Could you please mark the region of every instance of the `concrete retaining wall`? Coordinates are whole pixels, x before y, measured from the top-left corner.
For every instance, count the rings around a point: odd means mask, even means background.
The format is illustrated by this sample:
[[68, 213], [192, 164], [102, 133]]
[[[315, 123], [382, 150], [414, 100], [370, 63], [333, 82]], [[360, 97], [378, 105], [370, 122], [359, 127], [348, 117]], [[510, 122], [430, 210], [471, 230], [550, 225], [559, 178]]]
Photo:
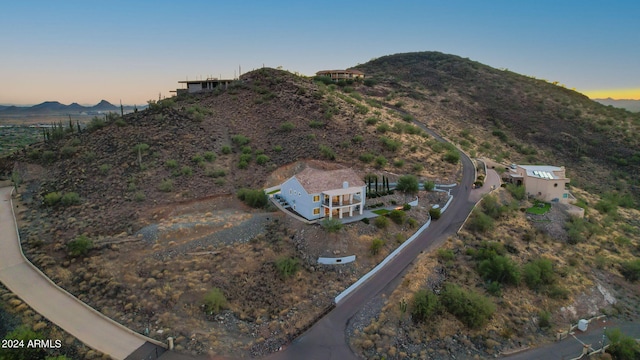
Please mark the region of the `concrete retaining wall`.
[[356, 257], [355, 255], [351, 255], [351, 256], [335, 258], [319, 257], [318, 259], [318, 264], [333, 265], [349, 263], [355, 261]]

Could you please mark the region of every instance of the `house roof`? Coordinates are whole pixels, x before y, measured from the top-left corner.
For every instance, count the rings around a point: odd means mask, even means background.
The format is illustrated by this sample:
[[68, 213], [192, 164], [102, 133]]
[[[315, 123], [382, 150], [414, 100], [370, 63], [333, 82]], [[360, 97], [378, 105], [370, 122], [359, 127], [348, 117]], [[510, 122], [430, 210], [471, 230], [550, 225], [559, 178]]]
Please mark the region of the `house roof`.
[[562, 171], [564, 168], [554, 166], [540, 165], [518, 165], [522, 168], [526, 170], [527, 176], [531, 177], [535, 177], [543, 179], [561, 179], [553, 172]]
[[309, 194], [313, 194], [338, 189], [343, 189], [343, 183], [347, 182], [349, 188], [366, 186], [364, 182], [352, 169], [323, 170], [308, 167], [294, 176]]
[[317, 74], [334, 73], [348, 73], [360, 75], [364, 75], [365, 74], [361, 71], [354, 69], [350, 69], [348, 70], [322, 70], [317, 72]]

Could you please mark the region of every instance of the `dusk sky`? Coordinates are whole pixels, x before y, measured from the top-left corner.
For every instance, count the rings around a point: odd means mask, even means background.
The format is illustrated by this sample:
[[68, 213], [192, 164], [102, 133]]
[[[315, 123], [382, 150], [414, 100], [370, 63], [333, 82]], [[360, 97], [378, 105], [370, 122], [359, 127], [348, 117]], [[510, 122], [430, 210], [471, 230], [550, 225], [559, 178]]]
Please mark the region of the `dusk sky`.
[[213, 77], [233, 78], [240, 65], [243, 73], [264, 66], [312, 75], [318, 70], [347, 68], [389, 54], [419, 51], [437, 51], [458, 55], [492, 66], [559, 83], [593, 97], [640, 98], [640, 4], [637, 0], [608, 2], [586, 0], [488, 1], [466, 0], [376, 1], [204, 1], [38, 1], [3, 1], [0, 10], [0, 104], [34, 104], [54, 100], [66, 103], [95, 104], [103, 98], [113, 103], [143, 104], [178, 87], [179, 80]]

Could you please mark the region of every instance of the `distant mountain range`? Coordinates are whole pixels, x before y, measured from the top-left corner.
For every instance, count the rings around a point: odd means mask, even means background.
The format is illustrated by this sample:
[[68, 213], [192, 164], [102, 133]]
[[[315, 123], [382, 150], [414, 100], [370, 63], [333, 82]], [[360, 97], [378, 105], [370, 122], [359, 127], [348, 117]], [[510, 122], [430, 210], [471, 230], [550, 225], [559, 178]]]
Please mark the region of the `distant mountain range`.
[[592, 99], [604, 105], [616, 107], [625, 109], [634, 112], [640, 112], [640, 100], [635, 100], [625, 99], [617, 100], [610, 98], [605, 99]]
[[[33, 115], [54, 115], [79, 114], [94, 115], [109, 112], [120, 112], [120, 107], [112, 104], [105, 100], [103, 100], [93, 106], [84, 106], [77, 103], [73, 103], [69, 105], [65, 105], [57, 101], [48, 101], [32, 106], [11, 106], [0, 105], [0, 115], [26, 116]], [[136, 106], [124, 106], [124, 112], [132, 112]], [[138, 107], [139, 110], [147, 106]]]

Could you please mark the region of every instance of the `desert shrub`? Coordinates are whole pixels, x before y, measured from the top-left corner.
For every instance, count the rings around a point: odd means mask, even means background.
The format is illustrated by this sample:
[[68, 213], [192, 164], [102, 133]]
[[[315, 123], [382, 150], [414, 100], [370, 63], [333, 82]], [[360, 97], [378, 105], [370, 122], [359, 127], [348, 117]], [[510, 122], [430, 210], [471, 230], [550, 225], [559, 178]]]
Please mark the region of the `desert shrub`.
[[241, 149], [241, 153], [242, 153], [241, 157], [242, 159], [242, 155], [251, 155], [253, 151], [251, 147], [249, 146], [242, 146]]
[[611, 354], [614, 359], [619, 360], [635, 360], [640, 359], [640, 344], [631, 336], [624, 335], [619, 328], [614, 328], [605, 330], [605, 334], [610, 341], [610, 345], [606, 352]]
[[353, 137], [352, 140], [353, 143], [361, 143], [363, 140], [364, 139], [362, 135], [357, 135]]
[[142, 192], [136, 192], [134, 195], [134, 201], [139, 202], [141, 202], [145, 200], [146, 198], [145, 194]]
[[163, 192], [171, 192], [173, 189], [173, 181], [170, 179], [163, 179], [158, 186], [158, 189]]
[[403, 207], [402, 210], [407, 211], [411, 210], [411, 208], [412, 208], [410, 204], [406, 203], [402, 205], [404, 206]]
[[435, 315], [441, 311], [442, 306], [436, 294], [433, 293], [424, 289], [419, 290], [413, 295], [411, 312], [412, 318], [415, 322], [423, 322], [431, 318]]
[[261, 154], [256, 157], [256, 163], [260, 165], [263, 165], [267, 163], [270, 159], [267, 155]]
[[67, 248], [71, 256], [83, 256], [87, 254], [93, 247], [93, 243], [91, 239], [84, 235], [80, 235], [71, 241], [67, 244]]
[[395, 159], [393, 163], [394, 167], [401, 168], [405, 165], [405, 161], [402, 159]]
[[493, 195], [484, 196], [481, 206], [484, 213], [494, 219], [498, 219], [499, 218], [508, 211], [508, 206], [500, 204], [497, 197]]
[[432, 219], [437, 220], [441, 217], [441, 209], [439, 208], [430, 208], [429, 210], [429, 214]]
[[250, 141], [251, 140], [243, 135], [239, 134], [237, 135], [235, 135], [231, 138], [233, 143], [239, 146], [242, 146], [248, 144]]
[[374, 225], [378, 228], [380, 229], [384, 229], [388, 227], [389, 223], [389, 219], [384, 216], [379, 216], [374, 220]]
[[377, 156], [374, 160], [375, 166], [378, 168], [382, 168], [386, 166], [387, 164], [387, 160], [384, 156], [380, 155], [381, 156]]
[[200, 164], [204, 162], [205, 161], [203, 156], [201, 155], [195, 155], [193, 156], [192, 157], [192, 161], [197, 164]]
[[210, 170], [206, 172], [206, 174], [207, 176], [217, 178], [226, 176], [226, 174], [225, 170], [221, 169], [217, 169], [219, 170]]
[[44, 335], [31, 329], [30, 326], [22, 325], [6, 333], [5, 339], [10, 340], [21, 341], [23, 345], [12, 348], [3, 346], [0, 350], [0, 359], [13, 360], [47, 359], [53, 359], [46, 355], [48, 355], [46, 350], [37, 346], [28, 346], [30, 341], [47, 338]]
[[283, 257], [275, 261], [275, 266], [281, 278], [284, 279], [289, 278], [295, 275], [298, 271], [300, 265], [298, 259], [290, 257]]
[[330, 233], [335, 233], [341, 230], [343, 226], [342, 222], [338, 219], [332, 218], [325, 218], [325, 219], [321, 221], [321, 225], [324, 229], [326, 231]]
[[93, 117], [89, 123], [86, 127], [86, 129], [90, 132], [103, 128], [106, 124], [105, 121], [101, 118], [97, 117]]
[[221, 148], [221, 152], [224, 154], [230, 154], [231, 152], [231, 147], [227, 145], [226, 145]]
[[330, 160], [335, 160], [336, 156], [335, 152], [329, 147], [325, 145], [320, 145], [320, 152], [323, 158]]
[[458, 150], [448, 150], [443, 157], [444, 160], [449, 163], [453, 164], [457, 164], [460, 160], [460, 154], [456, 151]]
[[444, 249], [440, 248], [439, 250], [438, 248], [437, 255], [438, 259], [444, 262], [453, 261], [455, 258], [455, 253], [450, 249]]
[[488, 281], [496, 282], [515, 285], [519, 284], [520, 280], [520, 272], [515, 262], [507, 257], [498, 255], [481, 261], [478, 266], [478, 271], [481, 277]]
[[247, 169], [248, 167], [248, 162], [245, 160], [240, 160], [238, 164], [238, 168], [241, 169]]
[[134, 151], [137, 152], [142, 152], [146, 151], [151, 147], [147, 144], [145, 143], [140, 143], [134, 146]]
[[212, 151], [206, 151], [204, 154], [204, 159], [208, 161], [209, 162], [215, 161], [216, 159], [216, 153], [215, 153]]
[[384, 136], [380, 138], [380, 140], [385, 147], [386, 148], [391, 151], [395, 152], [396, 151], [401, 147], [402, 143], [401, 141], [395, 140]]
[[266, 206], [268, 202], [268, 197], [262, 189], [256, 189], [242, 188], [237, 191], [237, 197], [248, 205], [255, 208], [261, 208]]
[[467, 291], [454, 284], [446, 284], [441, 296], [441, 301], [448, 312], [455, 316], [460, 321], [470, 328], [478, 328], [482, 326], [486, 323], [496, 310], [495, 306], [489, 299], [474, 291]]
[[379, 125], [378, 125], [376, 129], [377, 132], [379, 133], [383, 133], [383, 134], [391, 130], [391, 128], [388, 124], [384, 123], [383, 123]]
[[208, 292], [205, 296], [203, 302], [205, 310], [209, 315], [218, 313], [222, 310], [227, 307], [227, 300], [222, 291], [218, 288], [214, 288]]
[[551, 316], [550, 312], [546, 311], [542, 311], [539, 313], [538, 320], [538, 326], [541, 328], [546, 329], [551, 327]]
[[376, 238], [371, 241], [370, 248], [369, 247], [370, 252], [372, 255], [376, 255], [379, 254], [380, 251], [384, 245], [384, 241], [383, 240], [379, 238]]
[[178, 164], [179, 163], [175, 160], [170, 159], [165, 162], [165, 166], [170, 169], [174, 169], [177, 168]]
[[469, 223], [470, 230], [483, 233], [487, 232], [493, 229], [494, 225], [494, 220], [489, 216], [477, 209], [474, 211]]
[[508, 184], [507, 183], [506, 188], [513, 197], [518, 200], [524, 200], [526, 196], [525, 188], [524, 186], [520, 186], [513, 184]]
[[189, 166], [183, 166], [181, 169], [181, 174], [187, 176], [191, 176], [193, 173], [192, 168]]
[[61, 157], [65, 158], [69, 158], [73, 156], [76, 153], [77, 149], [76, 147], [70, 146], [63, 146], [60, 150]]
[[417, 177], [413, 175], [404, 175], [399, 177], [396, 186], [396, 190], [398, 190], [408, 194], [414, 194], [418, 192], [419, 188], [419, 183]]
[[435, 182], [431, 181], [425, 181], [423, 184], [423, 186], [424, 190], [428, 191], [432, 191], [435, 187]]
[[325, 124], [324, 123], [320, 121], [312, 120], [313, 121], [309, 122], [309, 127], [314, 128], [321, 128], [325, 126]]
[[295, 125], [293, 123], [289, 122], [285, 122], [280, 125], [280, 130], [284, 132], [289, 132], [295, 129]]
[[634, 259], [636, 260], [625, 261], [620, 264], [620, 271], [627, 281], [634, 282], [640, 279], [640, 259]]
[[74, 192], [68, 192], [70, 193], [65, 193], [62, 197], [60, 201], [63, 206], [67, 206], [76, 205], [80, 203], [80, 198], [78, 194]]
[[60, 201], [62, 197], [62, 195], [58, 192], [52, 192], [45, 195], [43, 201], [46, 206], [53, 206], [57, 205]]
[[541, 286], [554, 284], [555, 280], [555, 276], [551, 260], [544, 258], [539, 258], [524, 265], [522, 271], [523, 275], [523, 279], [527, 286], [533, 290], [538, 290]]
[[111, 168], [111, 165], [107, 164], [103, 164], [99, 166], [99, 170], [102, 175], [107, 175], [109, 172]]
[[378, 119], [374, 117], [370, 117], [365, 120], [365, 124], [368, 125], [374, 125], [379, 121]]
[[502, 296], [502, 286], [500, 282], [492, 281], [491, 281], [487, 283], [487, 285], [486, 289], [488, 293], [494, 296], [498, 297]]
[[367, 153], [362, 154], [359, 156], [359, 160], [363, 162], [368, 163], [372, 161], [375, 157], [373, 154], [367, 152]]
[[356, 106], [355, 112], [359, 114], [363, 114], [364, 115], [368, 113], [369, 111], [368, 107], [362, 104], [358, 104], [354, 105]]
[[417, 220], [413, 218], [409, 218], [407, 221], [407, 223], [411, 229], [416, 228], [418, 224]]
[[403, 224], [406, 219], [406, 214], [403, 210], [399, 210], [395, 209], [388, 213], [389, 218], [394, 222], [399, 225]]

